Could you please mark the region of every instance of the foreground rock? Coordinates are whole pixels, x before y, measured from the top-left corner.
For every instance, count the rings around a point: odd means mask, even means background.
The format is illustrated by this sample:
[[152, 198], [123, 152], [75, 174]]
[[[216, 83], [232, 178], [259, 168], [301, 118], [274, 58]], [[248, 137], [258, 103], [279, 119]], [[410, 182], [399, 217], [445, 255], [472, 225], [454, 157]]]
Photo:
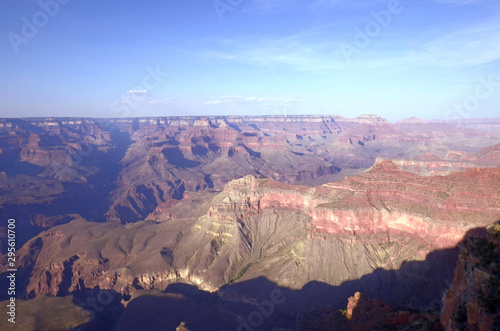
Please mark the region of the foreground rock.
[[295, 328], [298, 331], [314, 330], [331, 331], [351, 330], [354, 331], [377, 330], [433, 330], [437, 331], [442, 330], [439, 320], [439, 315], [436, 311], [430, 312], [421, 312], [414, 310], [408, 310], [394, 309], [382, 300], [371, 298], [357, 291], [353, 296], [349, 297], [346, 310], [336, 310], [329, 306], [324, 309], [321, 313], [307, 312], [303, 312], [298, 316]]
[[500, 222], [487, 228], [487, 238], [468, 238], [459, 245], [460, 252], [453, 280], [443, 299], [444, 305], [441, 316], [441, 321], [446, 330], [468, 330], [472, 329], [481, 331], [496, 330], [500, 329]]

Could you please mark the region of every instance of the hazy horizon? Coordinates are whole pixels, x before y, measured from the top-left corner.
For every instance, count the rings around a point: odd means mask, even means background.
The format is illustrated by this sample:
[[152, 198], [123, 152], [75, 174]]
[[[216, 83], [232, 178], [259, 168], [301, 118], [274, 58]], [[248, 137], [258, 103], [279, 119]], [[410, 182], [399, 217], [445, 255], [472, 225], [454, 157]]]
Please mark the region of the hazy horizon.
[[281, 115], [275, 114], [263, 114], [253, 115], [249, 114], [231, 115], [165, 115], [166, 116], [159, 115], [143, 116], [121, 117], [104, 117], [82, 116], [35, 116], [13, 117], [0, 117], [0, 120], [11, 120], [18, 119], [22, 120], [43, 119], [55, 119], [59, 120], [64, 119], [76, 119], [99, 120], [118, 120], [145, 119], [166, 118], [170, 118], [174, 119], [183, 117], [188, 118], [215, 118], [246, 117], [250, 118], [255, 117], [271, 117], [275, 116], [296, 117], [318, 116], [331, 117], [339, 116], [345, 119], [356, 119], [365, 116], [379, 116], [392, 124], [411, 119], [422, 120], [422, 121], [431, 123], [438, 122], [447, 122], [483, 120], [500, 120], [500, 116], [492, 117], [480, 117], [458, 118], [439, 119], [433, 118], [429, 119], [425, 119], [415, 116], [411, 116], [398, 120], [391, 120], [376, 114], [361, 114], [350, 116], [344, 116], [337, 114], [285, 114]]

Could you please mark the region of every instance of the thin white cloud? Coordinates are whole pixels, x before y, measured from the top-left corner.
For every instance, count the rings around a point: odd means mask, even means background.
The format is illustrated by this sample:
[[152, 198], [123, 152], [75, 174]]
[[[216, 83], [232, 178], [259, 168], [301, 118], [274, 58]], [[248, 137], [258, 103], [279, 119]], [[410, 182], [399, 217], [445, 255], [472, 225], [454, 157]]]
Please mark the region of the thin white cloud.
[[323, 57], [332, 56], [328, 54], [328, 46], [332, 51], [332, 45], [314, 44], [308, 44], [286, 37], [281, 39], [268, 39], [257, 42], [247, 41], [235, 41], [231, 51], [210, 50], [203, 53], [203, 57], [242, 62], [265, 67], [271, 67], [279, 65], [288, 65], [300, 71], [319, 71], [333, 69], [331, 61]]
[[135, 95], [145, 95], [149, 94], [149, 91], [144, 89], [140, 90], [138, 89], [134, 90], [136, 89], [132, 89], [126, 92], [126, 94], [133, 95], [131, 94]]
[[480, 65], [496, 61], [500, 59], [500, 26], [496, 23], [485, 23], [480, 25], [448, 34], [434, 40], [424, 45], [420, 53], [421, 57], [431, 63], [441, 66], [455, 66], [464, 67]]
[[245, 63], [265, 67], [288, 66], [298, 71], [321, 73], [334, 70], [355, 69], [368, 69], [390, 67], [423, 67], [464, 68], [486, 64], [500, 60], [500, 26], [495, 19], [477, 25], [441, 35], [428, 40], [414, 41], [412, 48], [404, 48], [404, 44], [399, 44], [397, 51], [394, 47], [378, 48], [368, 47], [353, 55], [351, 63], [347, 64], [339, 45], [350, 40], [337, 40], [338, 36], [329, 33], [329, 29], [323, 28], [312, 29], [293, 35], [280, 38], [257, 40], [224, 40], [224, 44], [213, 43], [213, 49], [198, 54], [204, 57]]
[[306, 97], [302, 96], [273, 97], [275, 98], [266, 97], [244, 96], [230, 95], [228, 96], [221, 96], [215, 99], [210, 101], [206, 101], [205, 104], [211, 105], [222, 104], [277, 104], [275, 103], [284, 104], [290, 104], [294, 103], [307, 102], [311, 100]]

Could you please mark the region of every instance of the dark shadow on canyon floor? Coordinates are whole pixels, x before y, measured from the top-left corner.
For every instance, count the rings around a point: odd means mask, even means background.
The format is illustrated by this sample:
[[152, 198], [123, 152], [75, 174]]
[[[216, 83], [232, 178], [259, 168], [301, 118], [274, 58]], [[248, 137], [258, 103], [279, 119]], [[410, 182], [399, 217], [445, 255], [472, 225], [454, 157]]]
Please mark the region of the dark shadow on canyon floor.
[[[221, 287], [218, 294], [200, 290], [194, 286], [182, 283], [172, 283], [163, 290], [139, 290], [133, 295], [132, 299], [114, 291], [86, 288], [82, 280], [79, 291], [65, 291], [64, 295], [73, 295], [75, 304], [91, 312], [92, 321], [80, 326], [79, 330], [174, 330], [184, 321], [190, 331], [251, 330], [272, 330], [276, 328], [293, 329], [301, 318], [320, 313], [327, 307], [337, 310], [346, 308], [348, 299], [356, 292], [361, 292], [374, 299], [382, 299], [395, 309], [414, 309], [439, 311], [443, 294], [451, 283], [456, 262], [458, 248], [432, 251], [423, 261], [407, 261], [397, 270], [377, 269], [359, 279], [346, 281], [335, 287], [319, 281], [311, 281], [300, 289], [293, 289], [280, 286], [263, 277], [230, 284]], [[26, 286], [31, 271], [19, 269], [19, 291]], [[468, 231], [467, 236], [485, 237], [485, 228], [479, 228]], [[0, 276], [0, 286], [4, 287], [7, 274], [3, 272]], [[39, 249], [35, 241], [31, 249]]]
[[[7, 204], [0, 206], [0, 226], [6, 226], [6, 220], [12, 218], [16, 219], [17, 237], [17, 244], [19, 248], [27, 241], [41, 232], [52, 226], [67, 223], [76, 218], [67, 215], [79, 215], [90, 221], [101, 222], [106, 221], [105, 214], [109, 209], [112, 203], [110, 198], [113, 191], [117, 186], [115, 181], [123, 167], [120, 162], [131, 142], [129, 134], [118, 130], [112, 130], [111, 135], [115, 148], [107, 153], [99, 151], [94, 145], [88, 153], [80, 155], [76, 152], [70, 155], [76, 166], [83, 166], [89, 169], [99, 169], [95, 174], [88, 177], [86, 183], [68, 182], [62, 182], [64, 190], [55, 200], [40, 204], [29, 204], [25, 205]], [[39, 174], [43, 168], [24, 162], [19, 161], [19, 150], [16, 156], [9, 158], [5, 156], [0, 157], [0, 170], [16, 175], [15, 169], [21, 169], [23, 173], [34, 176]], [[33, 221], [39, 214], [50, 220], [50, 226], [37, 226]], [[6, 252], [6, 241], [2, 241], [2, 252]], [[8, 163], [10, 159], [18, 161]]]
[[220, 295], [200, 290], [194, 286], [183, 284], [171, 284], [163, 291], [145, 291], [129, 302], [116, 330], [174, 330], [184, 321], [190, 331], [230, 330], [271, 330], [275, 328], [293, 329], [301, 315], [322, 312], [327, 305], [335, 309], [345, 309], [348, 298], [358, 291], [371, 297], [384, 300], [394, 308], [417, 309], [439, 309], [443, 292], [451, 282], [457, 257], [457, 249], [447, 249], [431, 252], [424, 261], [406, 261], [399, 270], [390, 270], [378, 269], [360, 279], [347, 281], [338, 286], [333, 286], [317, 281], [308, 282], [302, 289], [292, 289], [279, 286], [263, 277], [223, 286], [220, 290]]

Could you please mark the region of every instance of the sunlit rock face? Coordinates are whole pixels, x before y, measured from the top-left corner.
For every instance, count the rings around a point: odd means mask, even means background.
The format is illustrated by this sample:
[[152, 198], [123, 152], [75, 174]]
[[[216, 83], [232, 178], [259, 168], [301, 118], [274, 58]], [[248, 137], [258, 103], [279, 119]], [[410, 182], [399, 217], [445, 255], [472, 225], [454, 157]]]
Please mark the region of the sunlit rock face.
[[[490, 167], [496, 167], [500, 166], [500, 144], [483, 148], [477, 152], [472, 154], [458, 151], [449, 151], [443, 158], [431, 153], [424, 153], [413, 159], [397, 159], [391, 160], [402, 170], [412, 172], [424, 176], [448, 175], [454, 172], [475, 168]], [[383, 162], [383, 158], [376, 158], [375, 164]]]

